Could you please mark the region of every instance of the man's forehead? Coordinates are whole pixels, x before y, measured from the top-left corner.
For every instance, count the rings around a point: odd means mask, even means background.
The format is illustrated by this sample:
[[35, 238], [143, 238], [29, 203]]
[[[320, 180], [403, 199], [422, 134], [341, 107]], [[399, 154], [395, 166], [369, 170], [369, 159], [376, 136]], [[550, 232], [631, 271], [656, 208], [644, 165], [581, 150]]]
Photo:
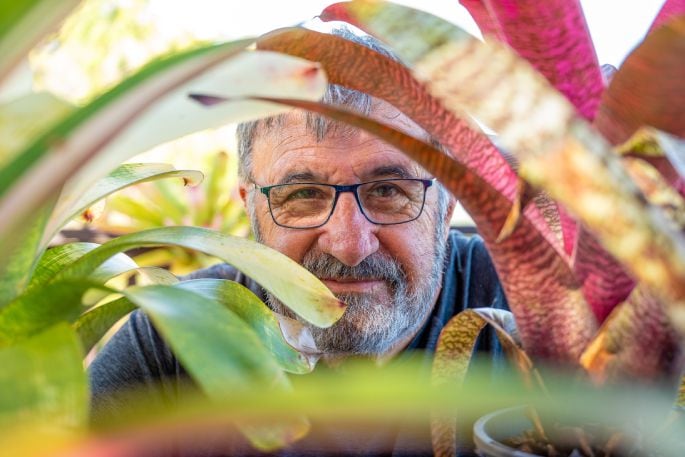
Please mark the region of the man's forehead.
[[[278, 116], [275, 122], [262, 123], [259, 128], [258, 137], [267, 137], [278, 138], [282, 141], [288, 141], [289, 137], [296, 132], [303, 134], [309, 134], [320, 140], [327, 137], [348, 137], [361, 134], [363, 130], [347, 124], [331, 120], [323, 116], [298, 110], [294, 110], [289, 113]], [[430, 135], [410, 118], [392, 105], [382, 100], [372, 98], [372, 106], [367, 116], [377, 121], [390, 126], [409, 135], [426, 141], [430, 141]], [[327, 128], [320, 128], [323, 124]]]
[[[374, 136], [354, 127], [343, 124], [328, 123], [323, 135], [312, 127], [314, 123], [301, 112], [293, 112], [272, 123], [258, 134], [253, 148], [254, 170], [260, 176], [259, 170], [268, 172], [266, 178], [287, 182], [317, 180], [324, 180], [330, 177], [332, 164], [326, 163], [331, 160], [341, 165], [341, 154], [347, 159], [345, 165], [352, 165], [360, 178], [369, 179], [388, 177], [416, 177], [422, 168], [398, 150]], [[373, 118], [415, 137], [428, 140], [428, 134], [410, 119], [391, 105], [383, 102], [376, 102], [369, 115]]]
[[[332, 181], [331, 171], [318, 167], [313, 167], [305, 163], [296, 163], [288, 170], [284, 170], [280, 172], [277, 184], [283, 184], [299, 182], [321, 182], [326, 183]], [[389, 165], [385, 165], [376, 165], [357, 174], [360, 179], [365, 181], [379, 179], [402, 178], [412, 178], [417, 177], [417, 172], [402, 164]]]

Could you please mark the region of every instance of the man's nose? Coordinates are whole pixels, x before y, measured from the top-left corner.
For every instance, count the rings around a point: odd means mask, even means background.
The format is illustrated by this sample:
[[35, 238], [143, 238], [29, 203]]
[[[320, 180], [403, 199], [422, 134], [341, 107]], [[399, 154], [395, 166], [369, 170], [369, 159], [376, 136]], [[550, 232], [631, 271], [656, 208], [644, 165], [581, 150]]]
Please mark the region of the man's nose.
[[356, 266], [367, 257], [377, 251], [379, 247], [379, 242], [376, 236], [379, 226], [367, 220], [357, 204], [355, 197], [352, 193], [341, 193], [333, 213], [327, 223], [322, 227], [323, 231], [318, 239], [319, 248], [324, 252], [330, 254], [348, 266]]

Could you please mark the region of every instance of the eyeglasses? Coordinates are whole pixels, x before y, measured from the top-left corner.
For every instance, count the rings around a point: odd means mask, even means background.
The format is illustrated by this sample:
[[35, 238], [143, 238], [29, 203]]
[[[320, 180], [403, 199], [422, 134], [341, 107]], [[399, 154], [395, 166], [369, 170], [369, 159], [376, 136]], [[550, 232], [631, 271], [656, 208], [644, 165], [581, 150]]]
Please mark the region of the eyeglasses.
[[256, 188], [267, 197], [271, 216], [276, 224], [283, 227], [299, 229], [316, 228], [325, 224], [331, 217], [341, 192], [352, 192], [363, 215], [372, 223], [382, 225], [391, 225], [409, 222], [418, 218], [422, 212], [425, 201], [426, 189], [434, 183], [435, 179], [385, 179], [349, 185], [338, 185], [315, 183], [300, 183], [284, 184], [261, 187], [255, 184]]

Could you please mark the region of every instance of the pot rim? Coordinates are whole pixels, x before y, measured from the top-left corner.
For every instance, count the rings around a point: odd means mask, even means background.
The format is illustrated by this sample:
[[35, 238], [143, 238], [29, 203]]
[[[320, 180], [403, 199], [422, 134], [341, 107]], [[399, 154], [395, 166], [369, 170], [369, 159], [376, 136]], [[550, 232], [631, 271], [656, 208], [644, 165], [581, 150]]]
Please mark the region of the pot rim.
[[539, 455], [528, 453], [505, 445], [490, 435], [486, 429], [489, 422], [505, 415], [514, 415], [519, 414], [523, 420], [527, 420], [524, 413], [526, 406], [516, 406], [497, 410], [479, 418], [474, 424], [473, 429], [473, 438], [477, 448], [488, 453], [487, 455], [494, 457], [540, 457]]

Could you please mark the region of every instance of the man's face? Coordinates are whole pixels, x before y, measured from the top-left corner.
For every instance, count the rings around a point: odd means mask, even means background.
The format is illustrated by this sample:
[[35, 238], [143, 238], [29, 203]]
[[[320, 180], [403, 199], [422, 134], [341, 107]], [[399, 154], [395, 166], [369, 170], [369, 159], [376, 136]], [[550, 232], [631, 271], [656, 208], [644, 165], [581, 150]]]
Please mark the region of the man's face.
[[[438, 215], [438, 189], [434, 186], [427, 189], [423, 213], [414, 221], [396, 225], [377, 225], [367, 220], [360, 210], [352, 192], [341, 193], [334, 211], [327, 223], [317, 228], [295, 229], [278, 226], [271, 217], [266, 196], [256, 191], [251, 183], [242, 183], [241, 189], [258, 241], [283, 253], [310, 270], [328, 286], [330, 290], [349, 305], [344, 317], [329, 329], [311, 329], [318, 347], [326, 353], [345, 353], [381, 354], [406, 343], [416, 332], [432, 308], [438, 295], [449, 215]], [[310, 182], [345, 185], [381, 179], [402, 178], [431, 178], [426, 172], [402, 153], [373, 136], [362, 131], [332, 132], [320, 142], [305, 128], [304, 115], [291, 114], [284, 126], [258, 132], [253, 147], [253, 177], [258, 186], [267, 186], [289, 182]], [[417, 137], [425, 136], [421, 129], [387, 104], [377, 104], [371, 116]], [[267, 297], [276, 311], [292, 316], [275, 297]]]

